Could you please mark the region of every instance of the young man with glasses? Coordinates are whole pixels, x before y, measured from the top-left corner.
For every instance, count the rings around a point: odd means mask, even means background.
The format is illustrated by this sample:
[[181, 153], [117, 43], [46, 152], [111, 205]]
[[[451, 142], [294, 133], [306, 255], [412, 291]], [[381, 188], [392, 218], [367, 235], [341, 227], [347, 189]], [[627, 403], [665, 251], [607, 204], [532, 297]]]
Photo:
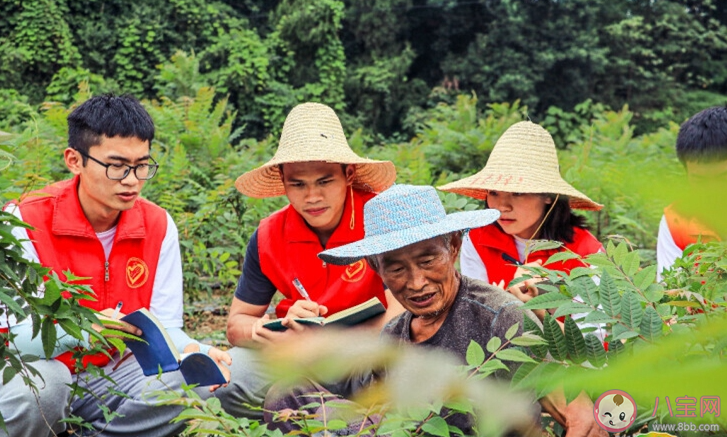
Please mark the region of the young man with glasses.
[[[14, 234], [23, 244], [26, 257], [50, 268], [63, 279], [66, 270], [87, 279], [83, 281], [96, 293], [96, 300], [83, 303], [113, 319], [142, 308], [150, 310], [165, 327], [180, 352], [204, 351], [220, 363], [232, 364], [227, 352], [197, 343], [183, 332], [182, 266], [176, 227], [170, 215], [160, 207], [139, 197], [145, 182], [154, 176], [159, 166], [150, 155], [154, 131], [152, 119], [140, 103], [131, 96], [95, 96], [74, 110], [68, 118], [69, 136], [63, 159], [74, 178], [53, 184], [27, 196], [7, 209], [34, 227], [31, 231], [16, 227]], [[180, 389], [184, 380], [179, 372], [163, 373], [160, 379], [145, 376], [133, 356], [121, 358], [115, 351], [110, 351], [112, 358], [102, 355], [95, 362], [114, 382], [81, 370], [80, 381], [92, 394], [80, 394], [70, 399], [71, 412], [92, 426], [91, 435], [167, 436], [180, 432], [185, 423], [170, 423], [183, 407], [155, 405], [153, 390]], [[63, 341], [63, 330], [58, 326], [60, 340], [53, 354], [54, 360], [33, 363], [45, 381], [35, 381], [40, 390], [39, 403], [19, 377], [0, 387], [0, 407], [11, 437], [53, 435], [47, 423], [57, 432], [65, 428], [57, 422], [68, 415], [71, 374], [79, 369], [70, 349], [87, 345]], [[8, 325], [21, 352], [43, 356], [40, 336], [31, 340], [32, 324], [29, 318], [19, 323], [9, 320], [0, 321]], [[138, 335], [140, 329], [125, 323], [108, 326]], [[107, 423], [99, 402], [120, 415]], [[195, 390], [203, 397], [210, 395], [211, 389], [204, 387]], [[229, 370], [221, 365], [229, 378]]]

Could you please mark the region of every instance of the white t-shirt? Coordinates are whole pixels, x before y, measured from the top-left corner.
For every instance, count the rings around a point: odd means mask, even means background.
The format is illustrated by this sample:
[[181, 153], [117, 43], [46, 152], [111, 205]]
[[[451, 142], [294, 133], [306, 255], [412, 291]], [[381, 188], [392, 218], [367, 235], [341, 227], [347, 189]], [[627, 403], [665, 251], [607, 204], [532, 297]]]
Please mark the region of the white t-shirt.
[[665, 216], [662, 216], [659, 226], [656, 250], [657, 264], [657, 281], [661, 280], [661, 274], [665, 269], [669, 269], [674, 263], [676, 259], [682, 256], [683, 250], [676, 245], [669, 229]]

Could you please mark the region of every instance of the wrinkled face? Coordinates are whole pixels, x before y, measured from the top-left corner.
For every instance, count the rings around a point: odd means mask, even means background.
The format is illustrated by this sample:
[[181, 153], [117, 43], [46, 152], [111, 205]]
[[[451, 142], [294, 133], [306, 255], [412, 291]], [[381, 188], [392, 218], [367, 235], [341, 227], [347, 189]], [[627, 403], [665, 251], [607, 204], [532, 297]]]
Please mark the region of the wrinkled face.
[[342, 216], [348, 186], [353, 182], [355, 166], [347, 166], [345, 174], [341, 164], [336, 163], [314, 162], [305, 162], [301, 163], [290, 163], [284, 164], [282, 177], [286, 195], [291, 205], [317, 234], [330, 236], [338, 225]]
[[514, 193], [489, 190], [487, 196], [487, 207], [499, 210], [501, 215], [497, 222], [508, 235], [513, 235], [525, 239], [529, 239], [535, 237], [535, 233], [544, 217], [548, 205], [552, 204], [552, 199], [545, 195], [541, 194], [536, 194]]
[[[82, 209], [94, 228], [96, 219], [107, 220], [118, 216], [120, 212], [132, 208], [144, 185], [145, 181], [137, 179], [133, 171], [129, 172], [126, 178], [120, 181], [108, 179], [106, 175], [106, 168], [90, 159], [83, 166], [81, 153], [72, 149], [67, 149], [65, 153], [66, 164], [73, 174], [81, 176], [78, 192]], [[133, 166], [150, 162], [150, 147], [148, 141], [143, 141], [138, 138], [107, 137], [103, 136], [100, 144], [89, 148], [88, 155], [106, 164], [125, 164]]]
[[383, 281], [403, 307], [418, 317], [437, 317], [447, 313], [456, 297], [459, 282], [456, 275], [455, 262], [460, 249], [461, 241], [460, 235], [455, 235], [448, 245], [441, 236], [407, 246], [400, 249], [383, 254], [378, 257], [379, 266], [377, 270]]

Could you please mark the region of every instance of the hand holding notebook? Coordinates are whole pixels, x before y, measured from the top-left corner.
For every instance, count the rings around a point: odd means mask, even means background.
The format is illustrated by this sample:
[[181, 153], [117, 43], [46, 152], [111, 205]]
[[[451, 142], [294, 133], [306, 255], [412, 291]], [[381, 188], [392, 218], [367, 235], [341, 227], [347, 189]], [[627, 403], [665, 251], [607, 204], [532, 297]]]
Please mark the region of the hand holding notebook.
[[228, 382], [215, 360], [206, 354], [199, 352], [184, 354], [179, 353], [165, 329], [154, 315], [146, 309], [142, 308], [119, 319], [141, 329], [143, 334], [139, 337], [144, 341], [124, 340], [133, 353], [146, 376], [155, 375], [160, 371], [165, 372], [179, 370], [188, 384], [198, 384], [202, 386], [224, 384]]

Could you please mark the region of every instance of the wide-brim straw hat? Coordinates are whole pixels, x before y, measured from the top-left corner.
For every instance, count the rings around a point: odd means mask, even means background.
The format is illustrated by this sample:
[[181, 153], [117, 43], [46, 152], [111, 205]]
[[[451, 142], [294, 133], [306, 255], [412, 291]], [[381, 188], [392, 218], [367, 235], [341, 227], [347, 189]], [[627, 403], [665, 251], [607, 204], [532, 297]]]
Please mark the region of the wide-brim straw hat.
[[266, 198], [284, 195], [285, 193], [278, 166], [282, 164], [301, 162], [323, 162], [355, 165], [356, 170], [353, 184], [354, 188], [365, 191], [381, 192], [392, 185], [396, 178], [396, 169], [391, 161], [378, 161], [360, 157], [353, 152], [348, 143], [339, 119], [330, 107], [317, 103], [305, 103], [295, 107], [287, 116], [282, 131], [277, 151], [271, 160], [261, 166], [238, 177], [235, 183], [236, 188], [244, 195], [257, 198]]
[[382, 254], [422, 241], [452, 232], [481, 227], [490, 224], [499, 218], [500, 214], [497, 210], [489, 209], [454, 213], [447, 215], [435, 189], [430, 186], [395, 185], [364, 204], [364, 224], [365, 236], [362, 240], [319, 253], [318, 257], [329, 263], [337, 265], [348, 265], [367, 256]]
[[569, 184], [561, 177], [555, 144], [550, 134], [542, 127], [529, 121], [523, 121], [512, 125], [497, 141], [484, 168], [472, 176], [438, 187], [439, 190], [460, 194], [485, 201], [489, 190], [516, 193], [550, 193], [568, 196], [571, 208], [586, 210], [600, 210], [602, 206], [592, 200]]

